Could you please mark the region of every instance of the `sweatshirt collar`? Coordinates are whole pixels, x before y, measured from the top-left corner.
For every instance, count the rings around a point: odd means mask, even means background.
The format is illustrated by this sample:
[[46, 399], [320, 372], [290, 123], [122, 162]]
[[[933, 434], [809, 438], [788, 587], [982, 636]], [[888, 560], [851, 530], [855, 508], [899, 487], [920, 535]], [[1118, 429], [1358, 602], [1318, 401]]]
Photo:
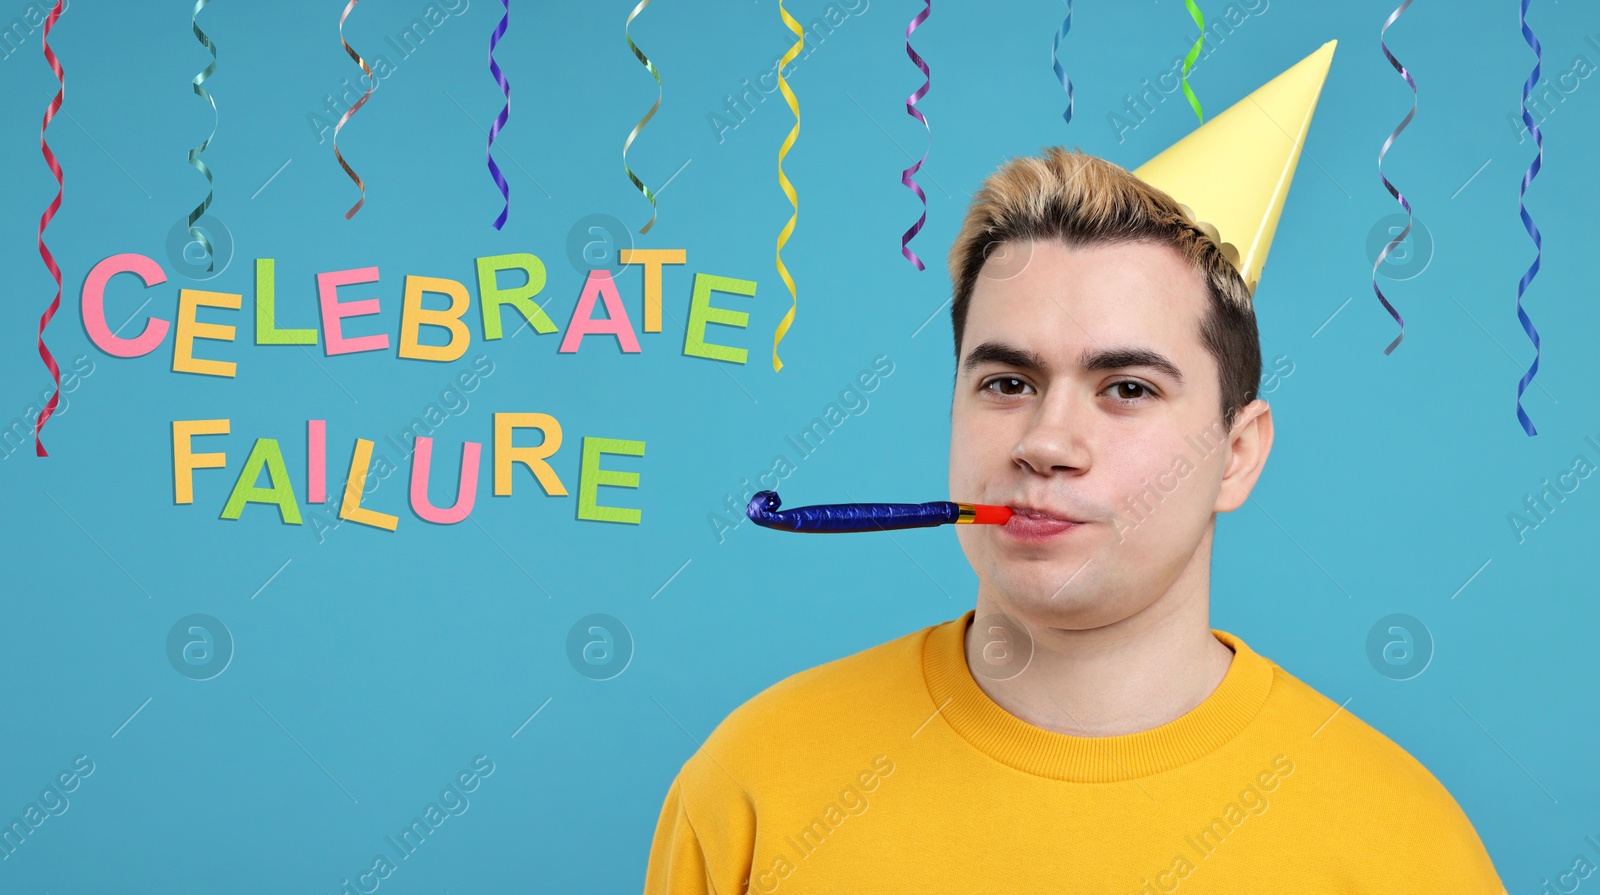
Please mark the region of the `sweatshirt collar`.
[[1177, 719], [1147, 731], [1106, 737], [1083, 737], [1064, 734], [1034, 726], [1005, 711], [982, 690], [972, 676], [965, 657], [965, 634], [975, 614], [975, 608], [958, 618], [929, 628], [922, 649], [923, 672], [932, 704], [954, 732], [978, 750], [1011, 767], [1043, 777], [1072, 782], [1101, 783], [1123, 781], [1168, 771], [1206, 756], [1241, 733], [1264, 705], [1274, 678], [1273, 664], [1229, 632], [1211, 629], [1214, 636], [1234, 651], [1234, 657], [1220, 685], [1199, 705]]

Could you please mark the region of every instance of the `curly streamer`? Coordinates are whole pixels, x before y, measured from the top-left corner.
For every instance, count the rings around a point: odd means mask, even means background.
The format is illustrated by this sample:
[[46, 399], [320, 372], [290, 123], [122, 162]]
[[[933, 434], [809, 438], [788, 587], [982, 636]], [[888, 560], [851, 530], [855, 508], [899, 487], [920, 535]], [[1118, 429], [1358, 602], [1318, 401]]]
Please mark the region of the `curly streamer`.
[[1380, 32], [1380, 47], [1390, 63], [1405, 80], [1413, 91], [1413, 105], [1403, 120], [1384, 142], [1378, 158], [1380, 178], [1387, 190], [1408, 212], [1408, 222], [1403, 231], [1387, 244], [1374, 263], [1372, 284], [1376, 295], [1400, 327], [1400, 333], [1383, 351], [1388, 356], [1404, 339], [1404, 322], [1401, 316], [1388, 301], [1377, 285], [1377, 271], [1389, 253], [1405, 239], [1411, 228], [1412, 209], [1405, 197], [1388, 181], [1382, 170], [1382, 163], [1384, 156], [1397, 137], [1411, 121], [1416, 111], [1416, 85], [1409, 73], [1388, 50], [1382, 38], [1388, 28], [1411, 4], [1412, 0], [1406, 0], [1389, 16]]
[[507, 31], [509, 18], [509, 0], [502, 0], [506, 12], [491, 36], [488, 58], [490, 70], [505, 98], [505, 104], [492, 125], [488, 137], [488, 146], [486, 150], [487, 164], [493, 180], [503, 195], [505, 205], [493, 225], [497, 230], [503, 228], [509, 214], [509, 185], [492, 157], [492, 147], [496, 136], [508, 120], [509, 104], [509, 84], [494, 58], [494, 51], [499, 41]]
[[1187, 9], [1200, 31], [1199, 35], [1185, 57], [1182, 72], [1182, 85], [1184, 93], [1196, 114], [1199, 121], [1203, 122], [1202, 107], [1197, 97], [1190, 87], [1188, 81], [1188, 74], [1197, 58], [1204, 41], [1205, 28], [1203, 15], [1193, 0], [1185, 0]]
[[791, 294], [791, 307], [780, 321], [774, 336], [773, 363], [775, 372], [781, 371], [783, 365], [777, 353], [779, 343], [793, 322], [797, 306], [797, 293], [793, 280], [782, 260], [781, 251], [794, 229], [797, 221], [798, 204], [796, 192], [783, 171], [783, 160], [798, 137], [800, 126], [799, 104], [783, 75], [783, 70], [798, 54], [804, 44], [804, 32], [798, 21], [789, 15], [779, 0], [779, 12], [785, 24], [796, 36], [796, 41], [782, 57], [778, 66], [778, 85], [795, 118], [795, 123], [782, 145], [778, 157], [778, 173], [780, 185], [793, 207], [793, 213], [781, 231], [777, 243], [777, 269]]
[[1540, 170], [1542, 162], [1542, 136], [1535, 121], [1528, 113], [1527, 100], [1531, 89], [1539, 81], [1542, 61], [1542, 48], [1525, 21], [1529, 0], [1522, 0], [1520, 16], [1521, 30], [1526, 42], [1536, 54], [1535, 65], [1522, 90], [1522, 118], [1535, 138], [1538, 149], [1536, 156], [1525, 173], [1519, 194], [1519, 213], [1526, 229], [1536, 247], [1536, 257], [1518, 284], [1516, 309], [1519, 320], [1536, 351], [1535, 357], [1529, 369], [1518, 383], [1516, 410], [1518, 419], [1528, 436], [1536, 435], [1537, 431], [1521, 405], [1521, 397], [1537, 372], [1539, 363], [1540, 341], [1537, 331], [1521, 304], [1523, 293], [1538, 272], [1542, 255], [1542, 242], [1540, 234], [1523, 204], [1526, 189]]
[[1070, 123], [1073, 110], [1073, 87], [1058, 59], [1058, 52], [1061, 41], [1065, 38], [1070, 29], [1072, 14], [1072, 0], [1067, 0], [1068, 11], [1061, 28], [1056, 34], [1052, 51], [1052, 62], [1054, 71], [1066, 94], [1068, 100], [1066, 109], [1063, 113], [1064, 122]]
[[35, 431], [36, 456], [48, 457], [41, 438], [43, 425], [59, 406], [60, 378], [59, 368], [43, 339], [45, 328], [59, 308], [63, 281], [60, 269], [44, 242], [45, 229], [61, 206], [64, 184], [62, 168], [45, 140], [45, 132], [54, 116], [61, 108], [64, 92], [64, 70], [48, 43], [49, 33], [64, 10], [65, 0], [58, 0], [43, 25], [43, 54], [58, 80], [58, 91], [47, 108], [42, 122], [40, 135], [42, 152], [48, 166], [58, 183], [58, 193], [41, 217], [38, 233], [38, 245], [41, 256], [57, 285], [56, 295], [40, 319], [38, 338], [39, 353], [55, 384], [55, 392], [36, 419]]
[[216, 46], [198, 26], [197, 15], [211, 0], [196, 0], [191, 16], [191, 27], [198, 40], [211, 54], [211, 63], [191, 81], [195, 94], [208, 101], [213, 109], [213, 127], [211, 132], [200, 145], [189, 150], [187, 156], [188, 163], [204, 175], [208, 183], [208, 191], [204, 200], [188, 214], [189, 236], [201, 245], [207, 256], [207, 272], [214, 271], [213, 249], [204, 231], [196, 228], [195, 223], [206, 211], [213, 201], [214, 191], [213, 175], [208, 167], [200, 158], [215, 135], [217, 120], [217, 111], [214, 99], [201, 84], [215, 72], [217, 65]]
[[646, 235], [656, 222], [656, 199], [654, 193], [636, 177], [627, 164], [627, 153], [629, 147], [645, 125], [657, 111], [661, 102], [661, 81], [659, 73], [650, 60], [639, 49], [631, 39], [628, 29], [635, 17], [649, 4], [650, 0], [641, 0], [629, 15], [625, 24], [625, 38], [631, 50], [654, 78], [658, 86], [658, 97], [655, 103], [629, 134], [623, 148], [624, 170], [634, 185], [652, 205], [652, 218], [639, 232]]
[[[928, 18], [931, 11], [931, 0], [925, 0], [925, 8], [912, 19], [906, 31], [906, 53], [926, 77], [924, 84], [907, 98], [906, 107], [909, 115], [921, 122], [929, 133], [928, 143], [931, 148], [931, 130], [923, 114], [915, 108], [915, 103], [927, 95], [931, 82], [930, 70], [927, 64], [913, 49], [910, 40], [912, 33]], [[926, 160], [928, 149], [926, 147], [923, 156], [902, 172], [901, 183], [913, 191], [922, 202], [923, 212], [919, 220], [902, 235], [902, 254], [921, 272], [925, 267], [919, 257], [907, 247], [909, 243], [923, 227], [926, 219], [927, 199], [922, 189], [915, 183], [913, 176]]]
[[337, 141], [341, 129], [367, 101], [373, 91], [373, 86], [376, 82], [370, 68], [364, 61], [343, 38], [343, 24], [358, 0], [349, 0], [339, 20], [339, 33], [342, 46], [350, 57], [359, 64], [365, 73], [368, 86], [361, 98], [343, 113], [336, 125], [333, 143], [336, 158], [341, 166], [361, 191], [361, 198], [343, 215], [348, 221], [365, 203], [365, 188], [362, 179], [353, 171], [339, 151]]

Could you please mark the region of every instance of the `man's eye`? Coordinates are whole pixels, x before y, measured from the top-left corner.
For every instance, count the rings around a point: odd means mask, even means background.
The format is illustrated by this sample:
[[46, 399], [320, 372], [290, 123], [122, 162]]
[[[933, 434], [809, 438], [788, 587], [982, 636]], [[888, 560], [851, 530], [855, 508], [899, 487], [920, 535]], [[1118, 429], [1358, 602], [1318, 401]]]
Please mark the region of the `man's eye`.
[[[1120, 402], [1129, 404], [1140, 403], [1141, 399], [1149, 397], [1152, 393], [1150, 389], [1142, 383], [1131, 380], [1123, 380], [1108, 387], [1107, 391], [1117, 390], [1113, 396]], [[1129, 396], [1125, 390], [1129, 388], [1136, 390], [1136, 394]]]
[[[990, 391], [1000, 395], [1015, 396], [1021, 392], [1011, 391], [1012, 388], [1031, 388], [1031, 386], [1016, 377], [1008, 376], [1001, 376], [987, 381], [981, 386], [981, 390]], [[999, 389], [994, 388], [998, 385]]]

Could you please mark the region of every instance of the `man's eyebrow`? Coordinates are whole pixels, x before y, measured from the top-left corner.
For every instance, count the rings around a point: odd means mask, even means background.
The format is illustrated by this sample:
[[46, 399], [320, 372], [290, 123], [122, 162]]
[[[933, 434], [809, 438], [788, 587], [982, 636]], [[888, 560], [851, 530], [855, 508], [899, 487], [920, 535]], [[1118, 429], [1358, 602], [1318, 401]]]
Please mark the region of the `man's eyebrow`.
[[969, 352], [962, 365], [962, 372], [970, 373], [973, 368], [987, 364], [997, 364], [1045, 374], [1050, 373], [1048, 365], [1039, 353], [1023, 349], [999, 341], [987, 341], [978, 345]]
[[1179, 384], [1183, 383], [1183, 375], [1176, 365], [1164, 355], [1146, 348], [1135, 346], [1120, 347], [1085, 353], [1080, 360], [1080, 367], [1086, 371], [1106, 371], [1137, 367], [1145, 367], [1159, 371]]
[[[1158, 352], [1138, 346], [1119, 346], [1113, 348], [1087, 351], [1080, 357], [1079, 367], [1086, 372], [1115, 370], [1138, 367], [1145, 367], [1159, 371], [1179, 383], [1183, 383], [1183, 375], [1174, 362]], [[976, 367], [991, 363], [1048, 375], [1052, 372], [1050, 366], [1040, 354], [998, 341], [987, 341], [976, 346], [966, 357], [962, 365], [963, 372], [969, 372]]]

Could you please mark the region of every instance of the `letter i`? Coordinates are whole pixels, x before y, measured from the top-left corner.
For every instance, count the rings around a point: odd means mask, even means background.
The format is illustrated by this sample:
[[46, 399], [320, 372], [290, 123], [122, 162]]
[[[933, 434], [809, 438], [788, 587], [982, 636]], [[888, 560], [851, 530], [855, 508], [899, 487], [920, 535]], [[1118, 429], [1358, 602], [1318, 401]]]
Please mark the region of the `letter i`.
[[326, 445], [324, 420], [308, 420], [308, 503], [321, 504], [326, 502]]

